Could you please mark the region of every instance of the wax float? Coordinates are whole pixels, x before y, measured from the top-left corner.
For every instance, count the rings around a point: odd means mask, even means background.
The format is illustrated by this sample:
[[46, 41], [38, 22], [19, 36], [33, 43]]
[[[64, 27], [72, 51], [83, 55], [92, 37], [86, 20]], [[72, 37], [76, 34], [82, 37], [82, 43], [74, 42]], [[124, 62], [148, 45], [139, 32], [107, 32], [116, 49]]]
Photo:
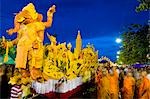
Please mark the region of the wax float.
[[[63, 80], [68, 81], [67, 86], [73, 83], [74, 82], [80, 82], [77, 84], [65, 91], [71, 90], [80, 85], [83, 81], [86, 82], [97, 67], [98, 63], [98, 51], [95, 51], [94, 47], [88, 44], [86, 48], [82, 48], [82, 41], [81, 36], [79, 30], [76, 40], [76, 47], [72, 53], [71, 49], [72, 47], [71, 43], [66, 44], [65, 42], [63, 43], [57, 44], [56, 36], [55, 38], [54, 36], [47, 34], [47, 35], [51, 42], [51, 44], [47, 45], [43, 45], [44, 35], [44, 30], [49, 27], [51, 26], [54, 13], [55, 13], [55, 5], [54, 5], [48, 9], [47, 14], [47, 21], [45, 22], [42, 21], [43, 17], [42, 14], [37, 13], [33, 4], [29, 3], [28, 5], [23, 8], [20, 12], [16, 14], [14, 21], [14, 28], [7, 30], [8, 34], [12, 35], [13, 33], [17, 33], [17, 37], [16, 39], [12, 41], [8, 41], [3, 37], [2, 45], [6, 48], [6, 54], [4, 62], [8, 60], [8, 56], [9, 48], [14, 45], [16, 44], [17, 46], [17, 52], [15, 61], [16, 65], [16, 69], [14, 73], [14, 76], [10, 78], [10, 82], [9, 83], [13, 85], [17, 84], [18, 80], [21, 81], [21, 82], [23, 89], [27, 89], [24, 87], [34, 87], [37, 92], [43, 94], [49, 92], [47, 91], [52, 91], [61, 92], [56, 90], [56, 87], [59, 87], [59, 90], [60, 90], [60, 86], [56, 86], [59, 82]], [[51, 84], [52, 87], [47, 89], [42, 89], [45, 91], [39, 92], [38, 91], [37, 86], [34, 84], [37, 83], [41, 85], [39, 86], [47, 86], [43, 88], [47, 88]], [[44, 87], [40, 87], [38, 88], [42, 88]], [[54, 89], [52, 88], [55, 87]], [[28, 92], [23, 92], [26, 93]]]

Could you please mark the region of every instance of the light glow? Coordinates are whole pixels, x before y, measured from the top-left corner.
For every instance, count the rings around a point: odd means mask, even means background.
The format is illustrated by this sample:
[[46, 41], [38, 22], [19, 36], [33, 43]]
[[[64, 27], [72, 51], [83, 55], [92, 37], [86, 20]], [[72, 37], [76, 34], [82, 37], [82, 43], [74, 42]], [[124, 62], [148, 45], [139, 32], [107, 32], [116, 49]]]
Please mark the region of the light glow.
[[117, 51], [117, 54], [120, 54], [120, 51]]
[[116, 43], [118, 43], [118, 44], [122, 42], [122, 39], [118, 38], [116, 39]]
[[117, 60], [119, 57], [120, 56], [116, 56]]

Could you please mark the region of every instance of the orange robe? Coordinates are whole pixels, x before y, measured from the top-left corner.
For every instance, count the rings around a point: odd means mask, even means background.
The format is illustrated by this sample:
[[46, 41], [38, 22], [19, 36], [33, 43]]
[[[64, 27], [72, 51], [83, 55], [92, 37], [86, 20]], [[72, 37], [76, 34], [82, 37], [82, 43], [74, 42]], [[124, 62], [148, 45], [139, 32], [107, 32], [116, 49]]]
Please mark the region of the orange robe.
[[111, 99], [118, 99], [119, 88], [117, 87], [119, 87], [118, 82], [118, 75], [116, 71], [115, 71], [113, 76], [109, 76], [110, 82], [110, 93]]
[[100, 85], [101, 85], [100, 89], [101, 87], [100, 92], [101, 93], [100, 97], [97, 98], [102, 99], [110, 99], [110, 81], [108, 77], [109, 76], [106, 76], [102, 77]]
[[97, 85], [97, 98], [100, 99], [101, 93], [100, 89], [101, 91], [101, 85], [102, 73], [100, 70], [99, 72], [95, 74], [96, 78], [95, 76], [95, 81]]
[[123, 87], [123, 96], [124, 98], [122, 99], [133, 99], [134, 93], [134, 91], [135, 81], [133, 77], [126, 77], [124, 78]]
[[139, 88], [139, 99], [150, 99], [150, 80], [149, 82], [148, 78], [144, 77]]
[[102, 78], [102, 72], [100, 70], [99, 72], [95, 74], [95, 83], [99, 83], [101, 78]]

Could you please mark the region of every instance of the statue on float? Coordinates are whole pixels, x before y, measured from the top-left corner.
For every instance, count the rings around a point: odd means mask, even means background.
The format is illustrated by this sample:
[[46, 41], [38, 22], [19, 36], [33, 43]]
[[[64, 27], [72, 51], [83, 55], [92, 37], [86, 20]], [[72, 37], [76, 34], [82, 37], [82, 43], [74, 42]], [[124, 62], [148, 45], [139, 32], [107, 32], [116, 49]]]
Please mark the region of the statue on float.
[[43, 18], [42, 14], [37, 13], [33, 4], [31, 3], [28, 4], [28, 5], [23, 8], [20, 12], [16, 14], [14, 21], [14, 28], [12, 28], [8, 30], [7, 31], [9, 35], [12, 35], [13, 33], [17, 33], [17, 37], [15, 40], [11, 41], [11, 45], [16, 44], [17, 44], [17, 51], [16, 60], [15, 58], [16, 66], [14, 67], [24, 69], [29, 69], [32, 73], [32, 70], [37, 70], [41, 68], [43, 63], [43, 46], [44, 34], [44, 30], [52, 25], [53, 16], [55, 12], [55, 5], [51, 6], [47, 12], [47, 20], [46, 22], [42, 22]]
[[[84, 72], [94, 70], [94, 69], [97, 65], [97, 55], [98, 55], [93, 47], [89, 45], [85, 48], [82, 49], [82, 41], [80, 33], [78, 30], [78, 34], [76, 40], [76, 47], [73, 53], [71, 50], [72, 46], [70, 42], [66, 45], [65, 41], [64, 43], [57, 44], [56, 36], [55, 38], [54, 36], [47, 34], [47, 35], [51, 42], [51, 44], [47, 45], [44, 50], [43, 42], [44, 38], [44, 30], [52, 25], [53, 16], [55, 12], [55, 5], [54, 5], [48, 9], [47, 14], [47, 21], [45, 22], [42, 21], [43, 17], [41, 14], [37, 13], [33, 4], [31, 3], [30, 3], [21, 10], [18, 14], [16, 14], [14, 21], [14, 28], [7, 30], [8, 34], [12, 35], [13, 33], [17, 33], [17, 38], [14, 40], [6, 44], [7, 48], [12, 45], [17, 44], [17, 48], [16, 63], [16, 68], [23, 70], [28, 70], [30, 71], [30, 75], [33, 80], [45, 79], [45, 80], [52, 79], [59, 79], [63, 77], [65, 77], [68, 79], [72, 79], [77, 77], [78, 76], [85, 76]], [[45, 49], [48, 52], [46, 57], [44, 57]], [[19, 72], [22, 74], [25, 72]]]
[[[6, 50], [6, 54], [8, 54], [8, 49], [15, 44], [17, 45], [17, 52], [15, 61], [16, 63], [16, 70], [13, 77], [11, 77], [9, 83], [13, 84], [12, 85], [16, 84], [20, 85], [21, 82], [21, 88], [22, 86], [24, 96], [25, 96], [29, 95], [30, 91], [31, 84], [34, 80], [39, 82], [43, 82], [45, 80], [53, 79], [57, 80], [64, 79], [71, 80], [76, 78], [77, 77], [81, 76], [85, 82], [90, 79], [92, 69], [93, 70], [97, 67], [98, 59], [98, 53], [94, 51], [96, 50], [90, 45], [89, 44], [86, 48], [82, 48], [82, 39], [79, 30], [76, 40], [76, 47], [73, 52], [71, 51], [72, 47], [71, 43], [66, 44], [66, 42], [58, 44], [57, 43], [56, 37], [53, 36], [48, 34], [47, 35], [51, 42], [50, 44], [45, 46], [43, 45], [44, 35], [44, 30], [52, 25], [53, 16], [55, 12], [55, 5], [54, 5], [48, 9], [47, 14], [47, 22], [42, 22], [43, 18], [42, 14], [37, 13], [33, 4], [29, 3], [28, 5], [23, 8], [20, 12], [16, 14], [14, 21], [14, 28], [7, 30], [8, 34], [11, 35], [14, 33], [17, 33], [17, 37], [16, 39], [9, 42], [7, 40], [7, 43], [4, 37], [3, 42], [4, 47], [5, 45]], [[47, 54], [46, 56], [46, 52], [47, 50]], [[7, 60], [7, 56], [6, 59], [4, 60]]]
[[[43, 81], [43, 78], [49, 78], [40, 70], [42, 70], [43, 62], [44, 48], [43, 44], [44, 36], [44, 30], [52, 25], [53, 16], [55, 12], [55, 5], [51, 6], [47, 12], [47, 21], [45, 22], [41, 21], [43, 20], [43, 18], [42, 14], [37, 13], [33, 4], [31, 3], [28, 4], [28, 5], [23, 8], [20, 12], [16, 14], [14, 21], [14, 28], [7, 30], [8, 34], [11, 35], [15, 33], [17, 33], [17, 38], [9, 42], [8, 40], [7, 42], [3, 36], [3, 40], [2, 44], [6, 49], [6, 56], [8, 55], [8, 51], [9, 47], [14, 46], [12, 45], [17, 45], [17, 53], [15, 61], [16, 64], [14, 73], [13, 77], [11, 77], [9, 82], [11, 85], [15, 85], [17, 84], [22, 87], [21, 88], [23, 93], [22, 96], [25, 97], [29, 95], [30, 93], [30, 89], [32, 80]], [[6, 61], [9, 59], [6, 57], [5, 56], [4, 61]]]

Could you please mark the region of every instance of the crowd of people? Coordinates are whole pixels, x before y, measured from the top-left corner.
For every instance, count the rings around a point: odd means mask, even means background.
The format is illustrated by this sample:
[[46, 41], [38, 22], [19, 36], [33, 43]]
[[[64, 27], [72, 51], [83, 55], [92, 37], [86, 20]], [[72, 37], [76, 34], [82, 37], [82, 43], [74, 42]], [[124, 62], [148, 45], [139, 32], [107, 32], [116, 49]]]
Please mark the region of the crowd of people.
[[95, 79], [95, 80], [97, 87], [97, 95], [98, 99], [150, 99], [150, 67], [146, 66], [145, 68], [133, 68], [132, 66], [124, 67], [109, 67], [111, 66], [103, 67], [99, 66], [96, 72]]
[[[95, 81], [97, 88], [97, 98], [100, 99], [150, 99], [150, 66], [148, 66], [144, 68], [135, 68], [128, 66], [130, 67], [108, 67], [110, 66], [105, 67], [99, 66], [96, 72], [95, 77]], [[2, 87], [2, 92], [9, 93], [7, 94], [2, 94], [1, 98], [2, 97], [5, 98], [10, 96], [10, 88], [13, 89], [9, 86], [8, 83], [8, 79], [7, 81], [4, 79], [9, 78], [8, 75], [9, 77], [8, 70], [10, 74], [10, 72], [9, 68], [8, 68], [6, 72], [7, 78], [4, 74], [2, 77], [3, 79], [1, 83], [2, 83], [1, 89]], [[8, 86], [10, 87], [8, 88], [7, 88]], [[10, 67], [12, 66], [8, 66]], [[91, 87], [90, 85], [89, 87]]]

